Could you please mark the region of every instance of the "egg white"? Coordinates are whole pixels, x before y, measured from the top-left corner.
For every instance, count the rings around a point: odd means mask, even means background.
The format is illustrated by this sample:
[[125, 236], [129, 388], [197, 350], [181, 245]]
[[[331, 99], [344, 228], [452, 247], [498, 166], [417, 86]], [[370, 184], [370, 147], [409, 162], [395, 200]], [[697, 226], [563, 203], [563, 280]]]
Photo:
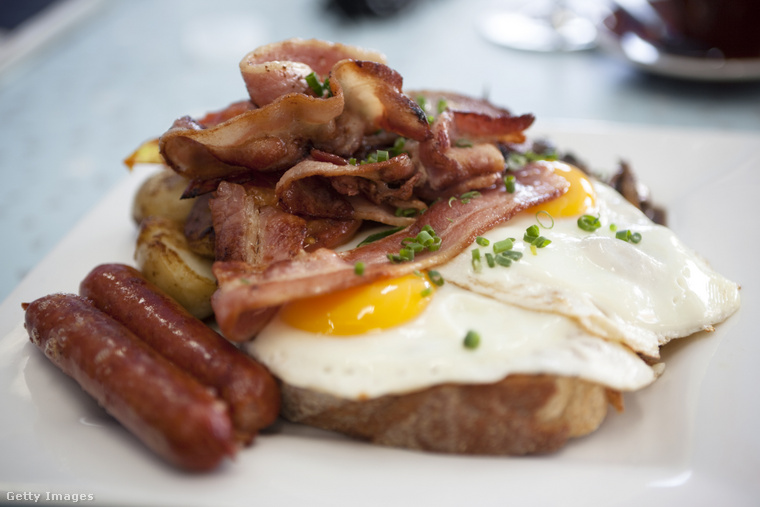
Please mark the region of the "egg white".
[[[396, 327], [355, 336], [338, 337], [307, 332], [292, 327], [277, 316], [247, 347], [249, 353], [269, 368], [274, 375], [292, 385], [349, 399], [364, 399], [390, 394], [400, 394], [447, 382], [464, 383], [487, 383], [499, 381], [510, 374], [551, 374], [579, 377], [621, 390], [635, 390], [654, 381], [653, 369], [626, 347], [594, 336], [566, 317], [555, 314], [533, 311], [506, 304], [450, 284], [444, 284], [435, 294], [427, 308], [417, 318]], [[480, 345], [474, 349], [465, 348], [463, 340], [470, 329], [480, 334]]]

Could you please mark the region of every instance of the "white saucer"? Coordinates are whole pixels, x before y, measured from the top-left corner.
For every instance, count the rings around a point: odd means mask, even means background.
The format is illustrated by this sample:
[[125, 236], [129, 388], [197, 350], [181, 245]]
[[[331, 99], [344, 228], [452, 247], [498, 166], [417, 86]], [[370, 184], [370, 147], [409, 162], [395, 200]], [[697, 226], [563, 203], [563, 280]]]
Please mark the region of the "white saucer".
[[727, 59], [720, 57], [712, 58], [708, 57], [702, 58], [683, 56], [665, 52], [640, 37], [636, 33], [628, 31], [618, 34], [603, 27], [599, 27], [598, 40], [599, 46], [607, 52], [632, 64], [638, 68], [649, 73], [672, 77], [703, 81], [727, 82], [732, 81], [748, 81], [760, 79], [760, 58], [745, 58]]

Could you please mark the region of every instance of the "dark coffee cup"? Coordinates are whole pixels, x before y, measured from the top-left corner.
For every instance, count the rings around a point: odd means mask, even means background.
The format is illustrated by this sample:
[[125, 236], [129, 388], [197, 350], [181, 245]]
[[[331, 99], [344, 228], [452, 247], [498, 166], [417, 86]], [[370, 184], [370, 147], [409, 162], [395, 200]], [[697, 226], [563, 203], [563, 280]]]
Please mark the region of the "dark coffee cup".
[[675, 43], [685, 49], [704, 50], [714, 52], [718, 51], [726, 58], [760, 58], [760, 0], [652, 0], [652, 4], [671, 29], [671, 44]]

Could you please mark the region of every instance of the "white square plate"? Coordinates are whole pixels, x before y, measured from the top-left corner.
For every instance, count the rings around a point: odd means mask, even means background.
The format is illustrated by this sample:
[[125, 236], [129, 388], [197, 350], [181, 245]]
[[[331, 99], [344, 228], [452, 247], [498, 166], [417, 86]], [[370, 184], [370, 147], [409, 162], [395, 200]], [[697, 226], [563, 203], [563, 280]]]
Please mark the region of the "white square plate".
[[651, 189], [655, 201], [667, 207], [670, 226], [727, 277], [743, 284], [741, 310], [712, 333], [701, 333], [665, 347], [666, 372], [654, 385], [625, 397], [625, 413], [611, 413], [598, 432], [573, 442], [554, 455], [516, 458], [452, 456], [382, 448], [282, 422], [258, 437], [254, 445], [213, 473], [201, 475], [180, 473], [157, 459], [36, 350], [23, 331], [21, 303], [52, 292], [77, 292], [79, 282], [97, 263], [132, 261], [136, 229], [129, 216], [133, 193], [149, 168], [142, 167], [112, 191], [27, 278], [0, 307], [0, 493], [0, 503], [10, 502], [9, 494], [39, 493], [41, 505], [56, 495], [93, 495], [82, 504], [133, 506], [351, 505], [356, 506], [419, 505], [453, 506], [472, 505], [616, 505], [620, 506], [699, 505], [757, 505], [760, 500], [760, 433], [756, 430], [760, 419], [760, 367], [759, 315], [756, 289], [760, 285], [753, 204], [760, 194], [760, 134], [636, 127], [593, 123], [537, 123], [530, 136], [547, 135], [564, 151], [572, 151], [596, 170], [610, 172], [620, 158], [627, 160]]

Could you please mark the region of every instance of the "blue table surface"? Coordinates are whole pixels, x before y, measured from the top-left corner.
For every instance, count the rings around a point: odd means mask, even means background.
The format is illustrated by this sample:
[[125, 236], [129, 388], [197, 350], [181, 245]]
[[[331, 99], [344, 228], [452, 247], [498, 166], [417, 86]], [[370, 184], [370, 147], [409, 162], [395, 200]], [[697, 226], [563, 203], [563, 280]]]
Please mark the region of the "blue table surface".
[[84, 13], [50, 38], [0, 70], [0, 221], [4, 239], [0, 254], [0, 300], [7, 298], [24, 277], [108, 191], [128, 174], [121, 160], [146, 139], [161, 135], [177, 116], [199, 115], [245, 97], [245, 91], [237, 66], [243, 54], [260, 45], [292, 37], [320, 38], [377, 49], [387, 55], [389, 64], [404, 76], [405, 87], [447, 89], [487, 97], [517, 113], [531, 112], [540, 119], [598, 121], [649, 126], [757, 132], [760, 147], [760, 82], [714, 83], [679, 80], [645, 74], [599, 50], [543, 54], [501, 48], [487, 41], [477, 29], [484, 16], [501, 5], [491, 0], [420, 0], [400, 16], [388, 19], [342, 20], [325, 11], [323, 1], [203, 0], [69, 0]]

